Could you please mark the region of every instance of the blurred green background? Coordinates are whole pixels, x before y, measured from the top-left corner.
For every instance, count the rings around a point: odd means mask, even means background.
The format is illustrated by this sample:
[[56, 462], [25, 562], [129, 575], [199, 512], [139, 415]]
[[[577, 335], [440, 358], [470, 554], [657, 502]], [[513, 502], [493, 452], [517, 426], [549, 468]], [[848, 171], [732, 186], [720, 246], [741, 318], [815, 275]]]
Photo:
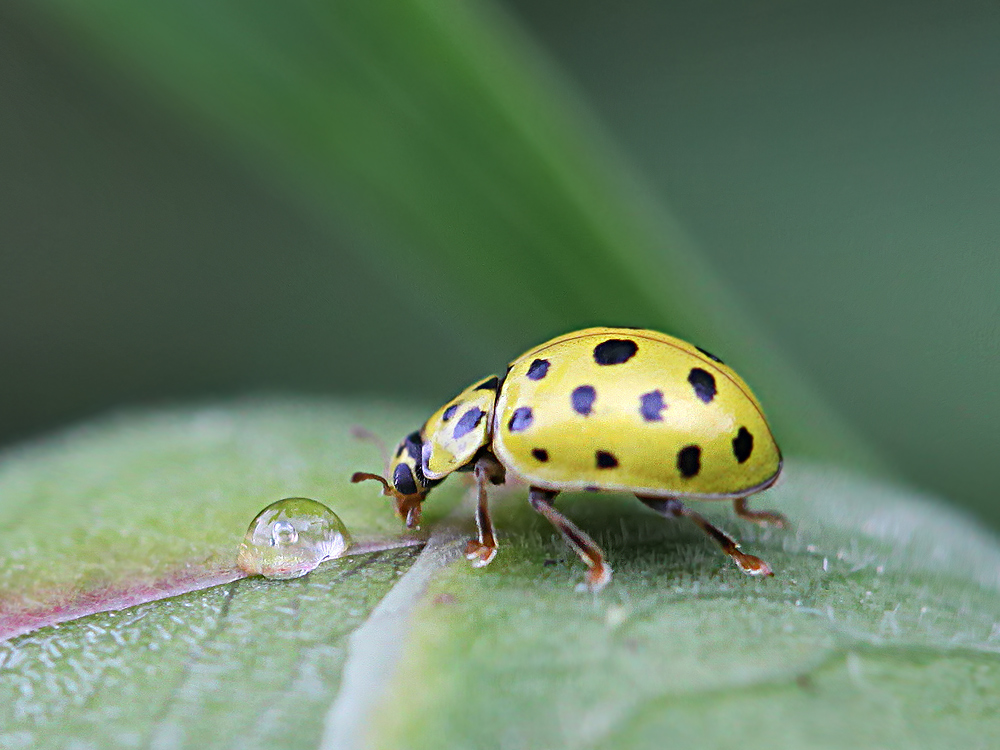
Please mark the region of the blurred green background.
[[373, 2], [363, 10], [323, 3], [175, 3], [167, 8], [46, 0], [0, 4], [0, 440], [11, 442], [117, 407], [260, 392], [361, 393], [438, 402], [550, 335], [594, 323], [648, 325], [689, 337], [733, 363], [759, 392], [791, 451], [884, 466], [1000, 525], [992, 472], [1000, 412], [1000, 73], [1000, 7], [989, 2], [629, 3], [510, 1], [508, 5]]

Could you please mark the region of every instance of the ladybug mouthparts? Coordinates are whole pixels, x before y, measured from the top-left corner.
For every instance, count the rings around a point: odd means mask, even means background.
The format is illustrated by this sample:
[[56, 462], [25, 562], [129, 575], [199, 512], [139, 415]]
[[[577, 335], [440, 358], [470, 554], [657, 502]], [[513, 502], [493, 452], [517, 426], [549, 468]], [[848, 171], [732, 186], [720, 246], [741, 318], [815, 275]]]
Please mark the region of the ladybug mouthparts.
[[427, 493], [420, 493], [405, 495], [398, 491], [380, 475], [364, 472], [355, 472], [351, 478], [351, 482], [356, 483], [368, 480], [379, 481], [383, 487], [383, 495], [394, 498], [395, 510], [398, 517], [405, 521], [407, 528], [415, 530], [419, 529], [421, 517], [421, 505]]

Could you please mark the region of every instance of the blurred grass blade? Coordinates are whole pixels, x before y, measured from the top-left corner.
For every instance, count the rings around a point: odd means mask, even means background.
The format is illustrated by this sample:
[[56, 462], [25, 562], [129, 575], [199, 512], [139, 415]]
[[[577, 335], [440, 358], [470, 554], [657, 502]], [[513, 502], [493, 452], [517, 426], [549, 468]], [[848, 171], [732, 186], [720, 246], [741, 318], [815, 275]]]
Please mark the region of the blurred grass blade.
[[448, 0], [374, 0], [365, 3], [249, 0], [180, 0], [161, 4], [108, 0], [33, 0], [20, 6], [25, 17], [53, 24], [179, 117], [198, 126], [268, 182], [279, 184], [336, 232], [353, 236], [352, 247], [384, 273], [388, 292], [407, 295], [436, 314], [439, 325], [464, 343], [486, 372], [546, 336], [594, 323], [650, 326], [686, 336], [734, 361], [759, 390], [789, 449], [872, 464], [875, 460], [816, 398], [708, 271], [672, 221], [612, 148], [568, 87], [514, 24], [489, 3]]

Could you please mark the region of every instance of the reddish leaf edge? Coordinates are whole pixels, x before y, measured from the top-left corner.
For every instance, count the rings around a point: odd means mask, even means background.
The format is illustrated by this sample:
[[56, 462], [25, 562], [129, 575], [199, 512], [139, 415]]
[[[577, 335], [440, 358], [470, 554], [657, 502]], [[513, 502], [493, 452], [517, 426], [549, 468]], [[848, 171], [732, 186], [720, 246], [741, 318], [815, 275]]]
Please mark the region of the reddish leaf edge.
[[[20, 601], [9, 598], [0, 601], [0, 642], [33, 632], [39, 629], [64, 623], [102, 612], [123, 610], [139, 605], [221, 585], [252, 576], [234, 565], [201, 565], [192, 564], [150, 580], [137, 580], [86, 589], [51, 589], [33, 598], [48, 600], [44, 605], [26, 606]], [[374, 538], [356, 541], [342, 557], [349, 557], [393, 549], [424, 545], [426, 538], [413, 536], [388, 539]]]

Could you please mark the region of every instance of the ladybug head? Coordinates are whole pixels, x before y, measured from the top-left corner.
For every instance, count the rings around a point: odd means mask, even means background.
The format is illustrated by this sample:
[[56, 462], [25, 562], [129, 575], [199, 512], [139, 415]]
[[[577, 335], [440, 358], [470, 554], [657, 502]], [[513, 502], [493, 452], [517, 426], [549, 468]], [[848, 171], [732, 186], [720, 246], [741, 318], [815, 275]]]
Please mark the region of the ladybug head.
[[352, 482], [371, 480], [379, 481], [383, 486], [383, 494], [394, 498], [396, 514], [405, 521], [407, 527], [411, 529], [419, 528], [421, 511], [421, 504], [434, 483], [427, 480], [421, 466], [422, 439], [419, 432], [413, 432], [402, 440], [394, 454], [387, 461], [386, 475], [391, 478], [391, 482], [380, 475], [357, 471], [351, 478]]

